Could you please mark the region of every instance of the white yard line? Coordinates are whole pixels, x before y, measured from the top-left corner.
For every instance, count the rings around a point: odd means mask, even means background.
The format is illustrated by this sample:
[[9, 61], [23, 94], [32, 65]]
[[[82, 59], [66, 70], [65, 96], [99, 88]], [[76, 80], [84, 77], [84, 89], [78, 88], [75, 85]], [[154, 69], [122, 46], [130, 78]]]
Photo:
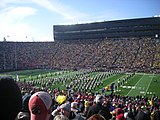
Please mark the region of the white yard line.
[[[124, 78], [124, 76], [121, 77], [115, 80], [108, 84], [109, 85], [114, 82], [115, 83], [116, 81], [117, 83], [119, 79]], [[114, 74], [114, 76], [115, 76], [115, 75]]]
[[147, 92], [152, 81], [154, 76], [154, 73], [150, 81], [150, 82], [147, 87], [145, 94], [145, 96]]
[[[139, 78], [139, 81], [134, 85], [136, 88], [137, 83], [138, 84], [145, 75], [144, 73], [142, 77], [141, 78], [140, 80]], [[128, 92], [127, 96], [128, 96], [133, 89], [132, 89]]]
[[[121, 77], [114, 81], [113, 81], [106, 85], [106, 86], [109, 85], [114, 82], [115, 82], [119, 81], [117, 80], [122, 78], [125, 76], [123, 76]], [[115, 73], [114, 75], [107, 78], [107, 79], [111, 79], [110, 78], [115, 76]], [[104, 81], [104, 80], [103, 79], [103, 81]], [[100, 89], [99, 88], [99, 90], [100, 90]]]

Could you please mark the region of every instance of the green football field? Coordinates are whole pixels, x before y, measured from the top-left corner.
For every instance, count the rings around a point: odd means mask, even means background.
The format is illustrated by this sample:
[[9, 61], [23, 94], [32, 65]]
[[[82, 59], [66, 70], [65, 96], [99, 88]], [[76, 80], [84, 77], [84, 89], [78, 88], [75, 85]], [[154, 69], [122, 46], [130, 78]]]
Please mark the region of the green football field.
[[[39, 78], [41, 75], [41, 78], [46, 79], [46, 81], [50, 79], [59, 79], [66, 78], [67, 80], [65, 84], [62, 83], [64, 82], [58, 82], [58, 84], [54, 82], [49, 88], [53, 89], [55, 88], [66, 89], [66, 84], [70, 85], [72, 82], [72, 86], [75, 87], [75, 90], [82, 91], [87, 88], [82, 87], [84, 86], [90, 88], [92, 82], [93, 83], [98, 83], [98, 85], [94, 87], [95, 88], [89, 91], [94, 92], [102, 92], [102, 88], [106, 88], [104, 87], [109, 86], [113, 83], [114, 83], [114, 90], [115, 94], [118, 94], [124, 96], [128, 95], [129, 96], [135, 96], [139, 95], [151, 97], [151, 96], [156, 95], [160, 98], [160, 74], [155, 74], [135, 73], [120, 73], [104, 72], [78, 71], [67, 71], [47, 70], [42, 70], [39, 69], [35, 70], [30, 70], [16, 71], [12, 72], [0, 73], [0, 76], [7, 75], [11, 76], [15, 79], [17, 79], [20, 81], [25, 81], [23, 80], [32, 81], [36, 81], [40, 80]], [[79, 80], [80, 78], [80, 82], [79, 85], [75, 85], [74, 81]], [[110, 91], [104, 91], [105, 94], [109, 94], [111, 92]], [[88, 92], [88, 89], [84, 91]], [[95, 80], [95, 82], [91, 81]], [[18, 74], [18, 79], [17, 77]]]
[[117, 93], [118, 93], [122, 95], [134, 96], [139, 95], [151, 97], [151, 96], [156, 95], [160, 96], [160, 91], [159, 93], [160, 87], [159, 88], [160, 84], [160, 75], [158, 74], [146, 74], [143, 73], [139, 74], [135, 74], [135, 76], [134, 76], [127, 81], [123, 86], [122, 85], [118, 91], [117, 89]]

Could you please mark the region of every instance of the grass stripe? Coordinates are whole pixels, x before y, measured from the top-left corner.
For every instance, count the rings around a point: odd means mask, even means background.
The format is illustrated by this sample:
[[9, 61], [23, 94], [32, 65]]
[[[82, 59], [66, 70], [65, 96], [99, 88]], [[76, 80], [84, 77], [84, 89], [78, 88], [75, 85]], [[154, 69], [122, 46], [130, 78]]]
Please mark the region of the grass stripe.
[[145, 94], [145, 96], [150, 86], [154, 76], [154, 73], [147, 87]]
[[[137, 86], [140, 81], [141, 81], [144, 76], [144, 73], [142, 77], [140, 78], [142, 79], [138, 79], [140, 80], [133, 86], [136, 87]], [[127, 96], [134, 90], [132, 89], [128, 92]]]

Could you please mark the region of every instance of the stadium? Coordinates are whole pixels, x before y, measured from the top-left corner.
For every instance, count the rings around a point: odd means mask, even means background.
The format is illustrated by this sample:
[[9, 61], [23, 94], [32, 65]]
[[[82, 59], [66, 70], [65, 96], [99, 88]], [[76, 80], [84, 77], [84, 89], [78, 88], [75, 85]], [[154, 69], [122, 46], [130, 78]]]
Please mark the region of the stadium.
[[[160, 17], [149, 17], [147, 18], [142, 18], [107, 21], [81, 24], [63, 25], [53, 25], [53, 32], [54, 42], [14, 42], [3, 40], [5, 41], [0, 42], [0, 76], [12, 76], [20, 89], [20, 94], [24, 95], [32, 95], [30, 99], [31, 99], [34, 93], [38, 95], [38, 91], [49, 93], [49, 96], [52, 97], [53, 107], [52, 115], [57, 110], [56, 105], [64, 105], [67, 100], [70, 104], [75, 103], [79, 105], [79, 111], [76, 115], [80, 115], [84, 120], [90, 117], [88, 110], [92, 105], [97, 104], [100, 98], [97, 99], [98, 94], [103, 95], [104, 100], [102, 105], [107, 106], [108, 105], [110, 117], [114, 119], [115, 114], [113, 111], [121, 107], [124, 111], [137, 112], [138, 107], [147, 115], [156, 119], [157, 115], [156, 111], [160, 95], [159, 89], [160, 81]], [[1, 87], [1, 91], [4, 91], [3, 80], [5, 78], [1, 78]], [[99, 113], [96, 115], [101, 115], [106, 118], [106, 113]], [[27, 106], [30, 106], [30, 100], [28, 100]], [[146, 113], [146, 110], [150, 111], [150, 115]], [[80, 103], [85, 109], [80, 108]], [[130, 116], [128, 112], [126, 118]], [[10, 89], [10, 84], [9, 86], [6, 90]], [[137, 117], [138, 113], [133, 116]], [[135, 110], [131, 110], [132, 107]]]
[[160, 120], [160, 30], [160, 0], [94, 0], [82, 0], [78, 1], [72, 0], [0, 0], [0, 91], [0, 107], [1, 119], [8, 120]]
[[[158, 87], [160, 83], [160, 17], [151, 17], [147, 18], [130, 19], [109, 21], [69, 25], [53, 25], [54, 42], [10, 42], [4, 41], [0, 43], [1, 56], [0, 61], [0, 67], [1, 75], [7, 74], [12, 75], [21, 82], [28, 81], [41, 82], [35, 86], [42, 87], [46, 87], [46, 83], [51, 88], [57, 87], [65, 89], [71, 89], [75, 91], [92, 92], [101, 92], [102, 88], [107, 91], [111, 91], [111, 84], [114, 92], [121, 95], [128, 95], [135, 96], [140, 94], [145, 96], [160, 95]], [[75, 85], [79, 84], [79, 86]]]

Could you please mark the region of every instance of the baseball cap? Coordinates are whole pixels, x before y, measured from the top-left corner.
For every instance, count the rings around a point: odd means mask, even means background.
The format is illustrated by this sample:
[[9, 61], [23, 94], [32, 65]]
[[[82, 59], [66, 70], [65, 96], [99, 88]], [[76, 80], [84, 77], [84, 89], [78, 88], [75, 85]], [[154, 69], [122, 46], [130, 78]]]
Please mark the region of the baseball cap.
[[22, 111], [25, 112], [29, 112], [28, 103], [31, 96], [31, 94], [27, 94], [23, 96], [22, 99]]
[[34, 93], [31, 97], [29, 101], [29, 108], [31, 116], [31, 120], [45, 120], [47, 115], [49, 112], [50, 108], [52, 104], [52, 99], [50, 95], [46, 92], [42, 91], [41, 91]]
[[63, 104], [58, 108], [66, 110], [70, 112], [71, 110], [71, 104], [69, 103], [65, 103]]
[[79, 102], [72, 102], [71, 105], [72, 109], [73, 108], [77, 107], [78, 103]]
[[101, 103], [104, 97], [103, 96], [98, 94], [97, 96], [96, 94], [95, 102], [97, 103]]

